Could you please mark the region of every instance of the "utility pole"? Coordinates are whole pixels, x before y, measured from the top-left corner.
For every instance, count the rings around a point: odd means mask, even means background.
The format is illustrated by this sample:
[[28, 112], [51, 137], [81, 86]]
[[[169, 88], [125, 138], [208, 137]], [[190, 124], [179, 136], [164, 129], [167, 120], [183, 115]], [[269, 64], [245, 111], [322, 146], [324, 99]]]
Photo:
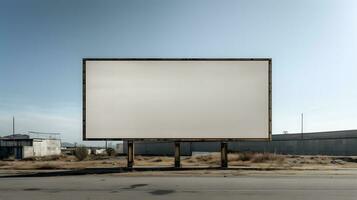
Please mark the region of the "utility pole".
[[12, 126], [13, 130], [13, 138], [14, 140], [15, 132], [15, 119], [13, 115], [13, 128]]
[[[15, 147], [15, 141], [16, 143], [15, 138], [15, 118], [13, 115], [13, 118], [12, 123], [13, 121], [12, 125], [13, 131], [12, 130], [13, 134], [13, 145], [14, 157], [16, 160], [16, 154], [17, 148], [16, 148]], [[17, 147], [17, 144], [16, 146]]]
[[305, 155], [304, 140], [304, 134], [303, 136], [304, 132], [304, 116], [302, 112], [301, 115], [301, 143], [302, 147], [301, 147], [303, 155], [304, 153]]
[[303, 139], [303, 138], [304, 129], [303, 131], [304, 126], [303, 128], [304, 124], [304, 116], [302, 112], [301, 115], [301, 139]]

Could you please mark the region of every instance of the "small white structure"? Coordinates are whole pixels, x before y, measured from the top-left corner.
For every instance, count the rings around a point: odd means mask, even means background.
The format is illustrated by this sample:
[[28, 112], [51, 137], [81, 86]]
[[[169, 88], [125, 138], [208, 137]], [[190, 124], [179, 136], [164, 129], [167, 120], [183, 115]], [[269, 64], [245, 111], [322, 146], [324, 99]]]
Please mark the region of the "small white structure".
[[95, 149], [94, 154], [97, 155], [106, 154], [106, 149]]
[[123, 143], [120, 143], [116, 144], [116, 152], [119, 154], [123, 154], [124, 152], [124, 144]]
[[61, 153], [61, 144], [60, 140], [56, 139], [33, 139], [32, 146], [24, 146], [23, 149], [23, 158], [34, 157], [49, 156], [56, 155], [60, 155]]

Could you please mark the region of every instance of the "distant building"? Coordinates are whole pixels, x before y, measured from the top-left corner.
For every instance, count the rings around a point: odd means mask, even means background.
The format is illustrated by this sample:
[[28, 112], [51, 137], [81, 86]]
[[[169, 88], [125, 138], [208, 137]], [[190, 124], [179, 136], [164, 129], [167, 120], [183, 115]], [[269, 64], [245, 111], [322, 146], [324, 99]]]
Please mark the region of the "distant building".
[[61, 145], [62, 149], [69, 148], [74, 148], [76, 145], [72, 143], [66, 142], [62, 142]]
[[94, 149], [93, 154], [97, 155], [106, 154], [106, 149], [104, 148], [100, 149]]
[[59, 139], [30, 138], [28, 135], [16, 134], [15, 135], [11, 135], [0, 138], [0, 159], [5, 159], [14, 156], [15, 159], [21, 159], [31, 157], [36, 157], [56, 155], [61, 155], [61, 143]]
[[[284, 134], [272, 134], [272, 141], [236, 141], [228, 142], [228, 152], [266, 152], [282, 154], [299, 155], [321, 155], [344, 156], [357, 156], [357, 130], [343, 130], [339, 131], [330, 131], [306, 133]], [[139, 141], [135, 142], [134, 149], [135, 154], [140, 155], [174, 155], [174, 142], [159, 142], [161, 143], [146, 141]], [[190, 156], [194, 152], [220, 152], [220, 142], [181, 142], [181, 155], [186, 156]], [[124, 140], [124, 154], [127, 154], [127, 142]]]
[[25, 134], [14, 134], [14, 135], [12, 134], [7, 136], [1, 137], [0, 138], [1, 139], [30, 139], [30, 136]]

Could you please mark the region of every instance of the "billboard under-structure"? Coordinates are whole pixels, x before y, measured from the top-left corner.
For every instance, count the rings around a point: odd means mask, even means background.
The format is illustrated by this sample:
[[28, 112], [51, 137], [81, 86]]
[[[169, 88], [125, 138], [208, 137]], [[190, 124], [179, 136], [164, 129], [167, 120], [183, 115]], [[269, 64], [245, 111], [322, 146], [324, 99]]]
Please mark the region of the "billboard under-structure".
[[271, 139], [271, 59], [104, 59], [88, 58], [83, 60], [83, 140], [140, 140], [144, 139], [186, 141], [193, 141], [263, 139]]

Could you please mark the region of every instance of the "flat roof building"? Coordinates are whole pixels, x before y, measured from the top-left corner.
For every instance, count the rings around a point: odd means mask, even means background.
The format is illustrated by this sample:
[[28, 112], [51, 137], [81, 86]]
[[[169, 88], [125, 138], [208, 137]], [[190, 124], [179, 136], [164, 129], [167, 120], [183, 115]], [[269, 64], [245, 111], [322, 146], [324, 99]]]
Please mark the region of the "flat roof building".
[[15, 134], [16, 135], [11, 135], [0, 138], [0, 159], [5, 159], [10, 158], [21, 159], [31, 157], [49, 156], [54, 155], [61, 155], [61, 141], [58, 139], [49, 138], [51, 139], [39, 138], [31, 138], [27, 135]]

